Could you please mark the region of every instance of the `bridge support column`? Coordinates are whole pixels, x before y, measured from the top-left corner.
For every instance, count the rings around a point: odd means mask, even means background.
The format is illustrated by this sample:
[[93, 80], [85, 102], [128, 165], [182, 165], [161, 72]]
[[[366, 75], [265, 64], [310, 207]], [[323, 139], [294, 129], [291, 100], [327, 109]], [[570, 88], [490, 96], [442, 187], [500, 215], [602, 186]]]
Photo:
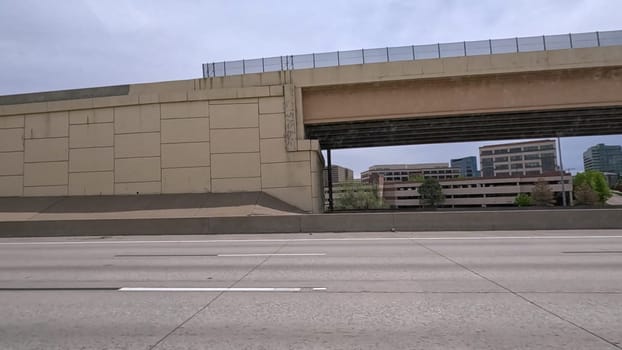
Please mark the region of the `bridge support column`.
[[329, 206], [329, 211], [333, 212], [334, 208], [333, 195], [332, 171], [331, 148], [327, 149], [327, 178], [328, 184], [329, 200], [328, 198]]

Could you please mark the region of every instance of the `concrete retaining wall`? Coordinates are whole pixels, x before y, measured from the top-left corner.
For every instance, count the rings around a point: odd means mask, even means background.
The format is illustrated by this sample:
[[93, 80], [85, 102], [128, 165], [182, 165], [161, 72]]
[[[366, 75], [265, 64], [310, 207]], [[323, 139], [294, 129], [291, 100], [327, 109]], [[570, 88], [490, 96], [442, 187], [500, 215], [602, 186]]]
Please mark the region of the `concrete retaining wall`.
[[218, 234], [347, 232], [420, 231], [478, 231], [501, 230], [558, 230], [581, 229], [622, 229], [622, 209], [572, 209], [570, 210], [531, 210], [489, 211], [391, 213], [355, 213], [308, 215], [189, 218], [148, 219], [77, 220], [51, 221], [22, 221], [0, 222], [0, 237], [55, 236], [147, 235], [182, 234]]

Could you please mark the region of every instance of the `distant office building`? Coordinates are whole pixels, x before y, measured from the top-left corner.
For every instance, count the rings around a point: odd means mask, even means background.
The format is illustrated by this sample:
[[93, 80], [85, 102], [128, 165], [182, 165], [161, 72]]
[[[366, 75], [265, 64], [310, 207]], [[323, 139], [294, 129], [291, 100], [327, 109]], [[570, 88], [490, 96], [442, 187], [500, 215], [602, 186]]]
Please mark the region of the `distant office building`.
[[[545, 181], [553, 192], [559, 206], [561, 203], [562, 187], [567, 199], [567, 203], [572, 203], [572, 175], [567, 173], [564, 179], [564, 186], [562, 186], [559, 172], [544, 174], [515, 177], [503, 177], [447, 179], [440, 181], [445, 199], [441, 206], [453, 208], [466, 207], [492, 207], [515, 206], [514, 202], [517, 195], [523, 193], [531, 193], [535, 184], [541, 180]], [[416, 182], [385, 183], [383, 190], [383, 200], [390, 206], [394, 208], [421, 207], [420, 197], [418, 190], [422, 183]]]
[[455, 159], [451, 159], [450, 163], [452, 168], [460, 168], [460, 177], [479, 177], [480, 175], [477, 164], [477, 160], [475, 156], [466, 157]]
[[[331, 169], [332, 181], [333, 184], [344, 182], [352, 181], [354, 179], [353, 174], [353, 170], [337, 165], [332, 165]], [[328, 171], [327, 167], [324, 171], [324, 185], [327, 186], [328, 184]]]
[[557, 163], [556, 140], [539, 140], [534, 141], [493, 145], [485, 146], [479, 148], [480, 154], [480, 166], [482, 177], [511, 176], [517, 176], [536, 175], [557, 170]]
[[381, 176], [384, 178], [384, 182], [404, 182], [416, 177], [433, 178], [440, 180], [460, 177], [460, 169], [455, 167], [450, 167], [448, 163], [426, 163], [422, 164], [399, 164], [377, 165], [371, 166], [368, 170], [361, 173], [361, 179], [363, 182], [370, 183], [374, 175]]
[[599, 171], [605, 173], [614, 173], [619, 175], [617, 176], [622, 176], [622, 146], [618, 145], [610, 145], [598, 144], [587, 149], [583, 154], [584, 167], [586, 171], [591, 170]]

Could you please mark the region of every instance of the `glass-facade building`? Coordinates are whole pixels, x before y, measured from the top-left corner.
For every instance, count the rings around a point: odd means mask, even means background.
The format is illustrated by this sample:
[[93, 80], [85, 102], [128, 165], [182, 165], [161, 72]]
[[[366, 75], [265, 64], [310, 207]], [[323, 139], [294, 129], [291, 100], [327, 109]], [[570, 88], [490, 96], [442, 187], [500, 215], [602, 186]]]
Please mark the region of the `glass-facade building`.
[[612, 145], [598, 144], [587, 149], [583, 154], [584, 167], [586, 171], [591, 170], [600, 171], [604, 173], [615, 173], [622, 177], [622, 146], [618, 145]]
[[456, 159], [451, 159], [450, 163], [452, 168], [460, 168], [460, 177], [479, 177], [480, 175], [478, 168], [477, 162], [477, 158], [474, 156], [465, 157]]

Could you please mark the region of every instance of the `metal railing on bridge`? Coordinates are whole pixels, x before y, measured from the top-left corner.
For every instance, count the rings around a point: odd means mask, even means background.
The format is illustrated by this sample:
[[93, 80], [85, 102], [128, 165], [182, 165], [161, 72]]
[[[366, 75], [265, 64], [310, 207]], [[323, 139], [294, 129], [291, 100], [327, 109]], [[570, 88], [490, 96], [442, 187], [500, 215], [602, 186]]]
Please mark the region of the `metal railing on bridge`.
[[598, 47], [622, 45], [622, 30], [537, 36], [460, 42], [365, 49], [281, 56], [243, 60], [206, 63], [202, 64], [203, 78], [289, 70], [317, 68], [359, 64], [391, 62], [466, 56], [554, 50], [562, 49]]

